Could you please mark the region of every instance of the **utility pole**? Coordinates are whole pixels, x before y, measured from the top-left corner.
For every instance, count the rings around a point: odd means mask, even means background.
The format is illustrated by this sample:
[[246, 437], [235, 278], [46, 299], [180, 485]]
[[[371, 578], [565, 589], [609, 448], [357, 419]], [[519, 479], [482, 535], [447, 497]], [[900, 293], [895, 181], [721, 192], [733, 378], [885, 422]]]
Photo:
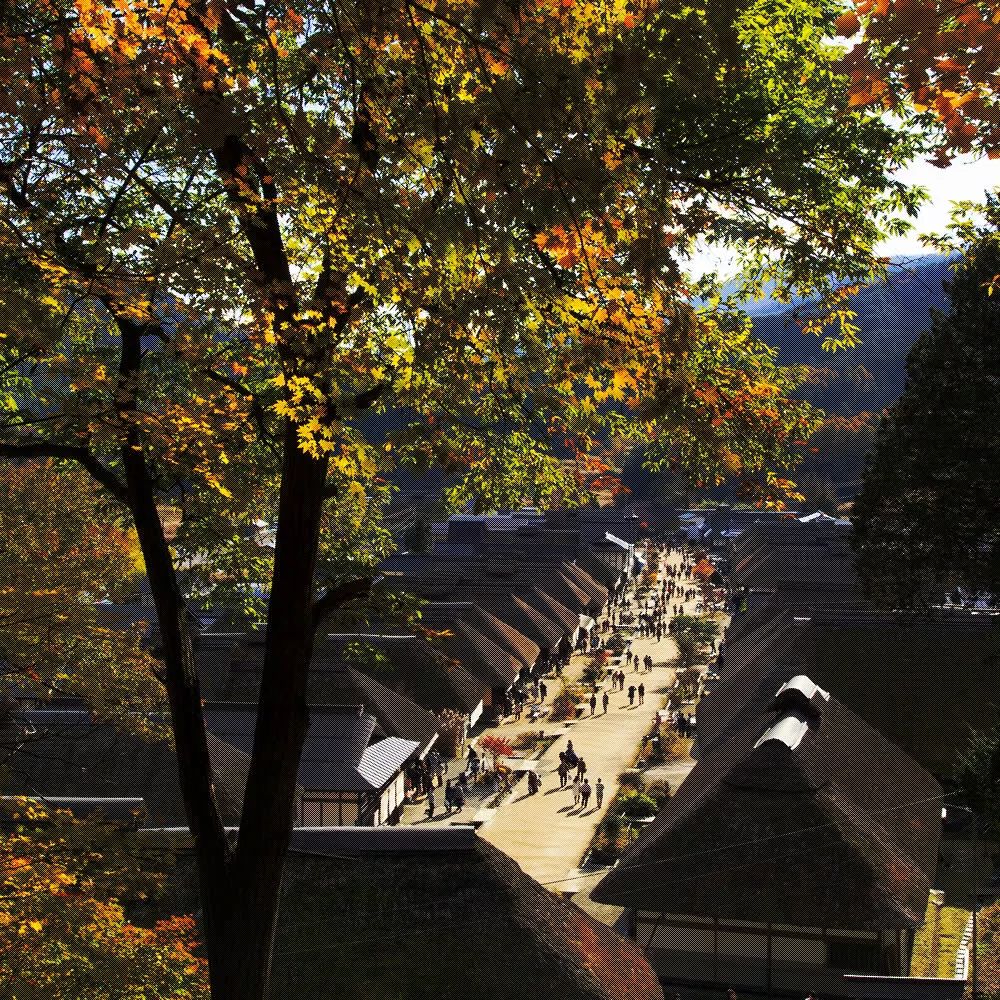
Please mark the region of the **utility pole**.
[[977, 929], [978, 889], [976, 875], [978, 868], [977, 858], [978, 850], [978, 825], [976, 812], [969, 810], [972, 817], [972, 855], [971, 878], [973, 890], [971, 974], [971, 1000], [978, 1000], [977, 989]]

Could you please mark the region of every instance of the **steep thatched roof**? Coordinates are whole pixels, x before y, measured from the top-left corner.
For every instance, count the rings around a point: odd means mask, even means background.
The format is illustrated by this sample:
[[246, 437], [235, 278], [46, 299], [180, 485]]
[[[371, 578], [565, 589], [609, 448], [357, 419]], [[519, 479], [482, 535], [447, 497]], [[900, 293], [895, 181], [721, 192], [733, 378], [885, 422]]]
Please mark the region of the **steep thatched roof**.
[[[436, 739], [440, 723], [430, 712], [360, 671], [344, 659], [344, 643], [335, 638], [321, 637], [316, 642], [308, 680], [307, 696], [310, 705], [342, 705], [361, 704], [377, 721], [380, 732], [386, 736], [416, 741], [424, 753]], [[263, 665], [263, 643], [246, 643], [234, 651], [232, 668], [221, 696], [222, 700], [241, 702], [256, 702], [259, 696], [261, 670]]]
[[600, 613], [607, 605], [609, 593], [608, 587], [599, 582], [593, 575], [579, 565], [569, 561], [563, 561], [561, 568], [562, 572], [571, 579], [574, 584], [587, 593], [591, 600], [589, 607], [590, 611], [595, 614]]
[[967, 743], [969, 728], [986, 729], [1000, 722], [1000, 714], [990, 693], [1000, 685], [1000, 621], [992, 617], [972, 615], [957, 611], [930, 617], [884, 614], [863, 608], [825, 609], [811, 611], [811, 620], [788, 623], [778, 640], [764, 632], [753, 654], [755, 637], [749, 633], [739, 641], [747, 655], [735, 654], [731, 672], [728, 646], [722, 684], [700, 704], [698, 712], [699, 746], [707, 749], [736, 716], [756, 713], [776, 687], [795, 674], [806, 673], [935, 775], [947, 776], [953, 769], [958, 751]]
[[864, 929], [911, 928], [921, 924], [935, 873], [940, 829], [941, 787], [930, 775], [847, 708], [821, 691], [807, 697], [811, 685], [802, 680], [776, 700], [774, 689], [768, 706], [733, 723], [711, 750], [706, 751], [665, 808], [591, 894], [596, 901], [647, 910], [801, 926]]
[[442, 651], [462, 664], [463, 668], [491, 688], [507, 689], [518, 679], [521, 665], [517, 659], [476, 630], [469, 627], [465, 622], [457, 621], [453, 624], [452, 635], [440, 640]]
[[[145, 801], [147, 825], [172, 825], [186, 820], [178, 777], [176, 756], [171, 744], [165, 741], [152, 743], [123, 732], [112, 724], [94, 724], [86, 711], [25, 711], [21, 717], [33, 732], [10, 753], [0, 767], [0, 794], [87, 798], [140, 798]], [[226, 821], [237, 822], [241, 803], [220, 793], [220, 805]], [[225, 765], [225, 760], [213, 756], [213, 765], [218, 768]]]
[[617, 585], [620, 574], [613, 569], [595, 555], [589, 546], [581, 546], [576, 555], [576, 564], [606, 588], [612, 588]]
[[463, 622], [515, 658], [522, 667], [532, 668], [540, 655], [540, 647], [517, 630], [472, 602], [429, 602], [421, 608], [422, 624], [434, 629], [449, 629], [457, 622]]
[[[315, 1000], [341, 994], [385, 1000], [517, 1000], [537, 996], [571, 1000], [662, 1000], [662, 988], [638, 947], [548, 891], [525, 874], [514, 861], [465, 828], [419, 830], [397, 827], [371, 830], [351, 829], [295, 831], [285, 867], [274, 955], [271, 996]], [[198, 909], [193, 887], [193, 860], [183, 850], [171, 875], [173, 892], [167, 903], [175, 913]]]

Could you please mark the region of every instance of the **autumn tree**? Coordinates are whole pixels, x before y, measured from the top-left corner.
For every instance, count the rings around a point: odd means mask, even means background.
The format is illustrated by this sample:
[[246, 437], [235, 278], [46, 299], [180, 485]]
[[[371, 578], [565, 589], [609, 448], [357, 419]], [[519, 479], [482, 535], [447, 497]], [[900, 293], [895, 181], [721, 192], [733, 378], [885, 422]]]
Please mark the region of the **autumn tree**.
[[998, 74], [1000, 67], [1000, 5], [990, 0], [972, 3], [961, 0], [858, 0], [853, 11], [845, 12], [835, 22], [841, 35], [858, 39], [842, 65], [850, 72], [850, 103], [855, 106], [879, 106], [904, 115], [917, 113], [936, 134], [935, 162], [944, 167], [959, 153], [986, 153], [991, 159], [1000, 156], [1000, 123], [997, 116]]
[[0, 985], [5, 995], [26, 1000], [114, 1000], [155, 996], [161, 1000], [194, 1000], [209, 997], [207, 970], [191, 917], [171, 917], [147, 927], [127, 921], [123, 907], [158, 892], [164, 878], [151, 857], [149, 871], [136, 871], [135, 864], [143, 849], [125, 843], [136, 836], [95, 818], [83, 823], [64, 811], [51, 810], [33, 799], [5, 800], [3, 818], [8, 827], [0, 841]]
[[165, 706], [165, 692], [157, 674], [157, 664], [143, 644], [144, 635], [138, 623], [112, 620], [101, 614], [101, 600], [127, 601], [134, 596], [142, 577], [142, 561], [135, 534], [88, 474], [79, 468], [58, 469], [50, 462], [26, 462], [0, 466], [0, 492], [5, 500], [0, 507], [0, 659], [3, 678], [44, 699], [51, 694], [80, 697], [99, 716], [148, 731], [147, 714]]
[[931, 328], [918, 339], [907, 360], [907, 389], [882, 420], [852, 516], [859, 572], [873, 598], [891, 606], [912, 606], [941, 600], [947, 587], [962, 586], [974, 593], [1000, 594], [1000, 545], [995, 514], [1000, 464], [995, 427], [1000, 397], [1000, 303], [985, 286], [1000, 269], [1000, 245], [995, 234], [985, 236], [973, 246], [951, 285], [950, 314], [933, 313]]
[[[15, 459], [43, 456], [82, 467], [134, 523], [159, 620], [164, 676], [187, 816], [196, 844], [213, 997], [255, 1000], [266, 993], [280, 882], [308, 713], [305, 684], [316, 622], [370, 590], [372, 571], [386, 547], [384, 474], [393, 463], [434, 464], [465, 476], [454, 496], [495, 507], [521, 495], [579, 497], [599, 433], [659, 442], [656, 460], [709, 480], [737, 469], [764, 475], [816, 421], [811, 409], [787, 397], [798, 379], [752, 338], [747, 321], [683, 269], [699, 238], [743, 253], [745, 293], [774, 278], [778, 295], [826, 293], [833, 317], [843, 317], [844, 288], [878, 270], [871, 249], [914, 198], [889, 173], [912, 153], [913, 140], [867, 109], [845, 110], [830, 102], [845, 84], [832, 67], [839, 51], [822, 40], [832, 5], [793, 0], [686, 7], [649, 2], [479, 4], [475, 2], [297, 4], [294, 9], [221, 0], [185, 3], [12, 0], [0, 25], [0, 338], [4, 384], [0, 455]], [[217, 806], [179, 568], [261, 602], [266, 644], [255, 735], [239, 833], [224, 830]], [[157, 511], [164, 500], [182, 509], [174, 558]], [[403, 417], [391, 430], [372, 431], [389, 411]]]

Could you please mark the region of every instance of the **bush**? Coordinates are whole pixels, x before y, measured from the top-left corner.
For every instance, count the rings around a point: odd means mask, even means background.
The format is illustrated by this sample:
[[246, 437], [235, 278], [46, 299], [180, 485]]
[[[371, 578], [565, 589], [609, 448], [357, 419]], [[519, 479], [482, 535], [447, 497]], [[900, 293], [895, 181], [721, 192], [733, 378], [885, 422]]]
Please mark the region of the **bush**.
[[539, 738], [539, 734], [534, 731], [525, 731], [515, 735], [510, 741], [511, 748], [520, 752], [528, 752], [534, 749], [538, 742]]
[[509, 756], [513, 753], [513, 748], [510, 742], [502, 736], [486, 733], [481, 736], [477, 742], [478, 746], [490, 754], [494, 757], [505, 756]]
[[580, 685], [564, 683], [559, 693], [555, 697], [548, 717], [553, 721], [559, 721], [576, 718], [576, 706], [585, 700], [587, 696], [585, 691]]
[[454, 758], [459, 755], [465, 736], [465, 716], [452, 709], [445, 708], [435, 714], [440, 721], [439, 735], [434, 747], [435, 751], [445, 757]]
[[618, 781], [622, 789], [630, 789], [642, 792], [645, 788], [645, 780], [640, 772], [633, 770], [626, 770], [619, 774]]
[[655, 779], [649, 783], [644, 793], [656, 804], [657, 813], [661, 810], [669, 799], [671, 794], [670, 784], [666, 780], [660, 779]]
[[661, 724], [659, 732], [659, 751], [662, 761], [676, 761], [686, 756], [687, 749], [679, 734], [670, 724], [665, 722]]
[[652, 817], [656, 815], [658, 811], [657, 802], [647, 794], [641, 792], [629, 790], [623, 790], [619, 797], [622, 814], [626, 819], [636, 819]]

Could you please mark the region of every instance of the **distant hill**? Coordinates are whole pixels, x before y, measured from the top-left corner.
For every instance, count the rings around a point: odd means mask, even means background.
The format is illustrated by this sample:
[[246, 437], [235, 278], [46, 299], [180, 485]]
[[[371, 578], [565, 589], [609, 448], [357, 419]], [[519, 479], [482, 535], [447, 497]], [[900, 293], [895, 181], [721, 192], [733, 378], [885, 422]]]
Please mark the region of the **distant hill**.
[[786, 364], [805, 364], [817, 370], [816, 376], [799, 393], [829, 413], [850, 416], [864, 411], [877, 412], [893, 403], [901, 394], [905, 380], [905, 360], [914, 340], [930, 325], [930, 308], [948, 310], [948, 301], [941, 284], [950, 277], [948, 260], [940, 256], [919, 258], [905, 269], [894, 268], [887, 281], [864, 289], [851, 299], [861, 331], [861, 345], [832, 353], [821, 350], [821, 337], [804, 335], [794, 321], [791, 307], [765, 301], [752, 304], [754, 329], [759, 339], [779, 349], [779, 362]]

